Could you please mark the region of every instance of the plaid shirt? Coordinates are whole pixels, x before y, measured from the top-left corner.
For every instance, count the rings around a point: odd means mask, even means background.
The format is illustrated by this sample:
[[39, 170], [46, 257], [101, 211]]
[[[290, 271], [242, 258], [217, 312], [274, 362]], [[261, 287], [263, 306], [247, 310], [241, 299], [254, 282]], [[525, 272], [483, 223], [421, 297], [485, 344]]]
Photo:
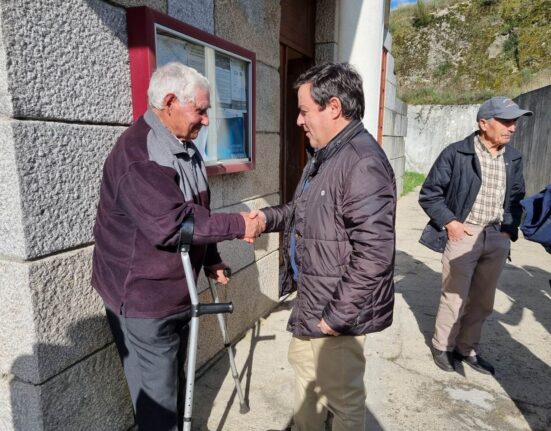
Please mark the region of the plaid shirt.
[[484, 226], [490, 224], [502, 222], [504, 200], [505, 196], [506, 180], [505, 164], [503, 156], [504, 150], [503, 146], [494, 157], [481, 141], [477, 134], [475, 141], [475, 151], [481, 166], [482, 181], [480, 189], [466, 221], [468, 223]]

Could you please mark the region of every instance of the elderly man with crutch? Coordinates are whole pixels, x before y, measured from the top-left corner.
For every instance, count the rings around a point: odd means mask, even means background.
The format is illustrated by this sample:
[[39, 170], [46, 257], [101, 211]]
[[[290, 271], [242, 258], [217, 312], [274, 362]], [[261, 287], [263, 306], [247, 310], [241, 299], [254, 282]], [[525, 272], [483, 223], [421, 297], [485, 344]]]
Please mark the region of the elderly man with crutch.
[[185, 362], [189, 323], [192, 316], [191, 299], [179, 249], [180, 229], [186, 217], [193, 214], [194, 224], [188, 254], [193, 283], [203, 266], [207, 273], [223, 284], [229, 282], [216, 247], [217, 242], [239, 238], [250, 240], [259, 235], [263, 228], [260, 219], [251, 219], [240, 214], [210, 213], [209, 192], [205, 167], [201, 156], [193, 142], [202, 127], [208, 125], [209, 83], [203, 76], [193, 69], [177, 63], [171, 63], [157, 69], [151, 77], [148, 91], [149, 107], [146, 113], [121, 135], [105, 162], [94, 234], [96, 243], [94, 252], [92, 284], [104, 301], [108, 319], [123, 366], [133, 405], [139, 431], [182, 430], [183, 426], [184, 387], [182, 369]]

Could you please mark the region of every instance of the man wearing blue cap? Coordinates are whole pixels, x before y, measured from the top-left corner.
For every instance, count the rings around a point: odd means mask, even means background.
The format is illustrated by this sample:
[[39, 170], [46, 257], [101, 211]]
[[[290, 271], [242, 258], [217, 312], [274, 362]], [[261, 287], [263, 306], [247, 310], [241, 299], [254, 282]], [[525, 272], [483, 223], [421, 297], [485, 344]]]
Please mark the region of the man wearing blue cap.
[[483, 374], [494, 374], [494, 367], [479, 355], [478, 348], [483, 322], [492, 313], [497, 282], [510, 250], [510, 242], [517, 239], [522, 209], [520, 202], [525, 194], [521, 153], [507, 145], [515, 131], [519, 117], [532, 115], [531, 111], [520, 109], [516, 103], [505, 97], [494, 97], [481, 105], [477, 114], [478, 130], [463, 140], [452, 144], [445, 148], [434, 163], [421, 189], [419, 203], [431, 219], [422, 233], [420, 242], [436, 251], [443, 252], [442, 291], [432, 341], [434, 362], [445, 371], [454, 371], [456, 361], [461, 361]]

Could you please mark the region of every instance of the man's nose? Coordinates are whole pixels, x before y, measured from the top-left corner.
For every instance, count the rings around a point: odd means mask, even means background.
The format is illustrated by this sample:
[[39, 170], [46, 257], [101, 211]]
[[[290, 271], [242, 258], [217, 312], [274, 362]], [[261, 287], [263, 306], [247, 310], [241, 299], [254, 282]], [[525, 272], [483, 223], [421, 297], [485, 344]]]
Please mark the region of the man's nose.
[[297, 117], [297, 119], [296, 123], [298, 126], [302, 126], [304, 124], [304, 120], [302, 115], [300, 113]]
[[202, 115], [201, 124], [204, 126], [208, 126], [209, 124], [209, 118], [208, 113], [204, 113], [206, 114]]

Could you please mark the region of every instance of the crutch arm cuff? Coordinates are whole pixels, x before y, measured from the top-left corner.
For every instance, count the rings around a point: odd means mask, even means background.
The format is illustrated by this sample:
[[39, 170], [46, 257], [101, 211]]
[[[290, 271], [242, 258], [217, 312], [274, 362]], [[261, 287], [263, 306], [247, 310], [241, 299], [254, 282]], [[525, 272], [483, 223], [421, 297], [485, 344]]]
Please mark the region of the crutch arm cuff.
[[181, 224], [180, 229], [179, 235], [178, 250], [180, 252], [188, 252], [191, 246], [194, 230], [194, 216], [192, 212], [186, 216]]

